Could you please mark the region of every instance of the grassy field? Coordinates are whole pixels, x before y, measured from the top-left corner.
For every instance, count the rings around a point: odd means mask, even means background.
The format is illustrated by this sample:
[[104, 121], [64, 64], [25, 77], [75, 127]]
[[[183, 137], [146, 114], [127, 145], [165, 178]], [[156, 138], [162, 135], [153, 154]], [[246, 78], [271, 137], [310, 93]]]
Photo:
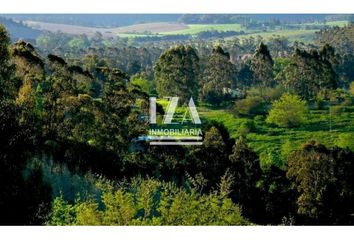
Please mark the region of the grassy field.
[[[297, 41], [308, 42], [312, 41], [315, 35], [316, 30], [304, 30], [300, 29], [298, 30], [282, 30], [266, 32], [256, 33], [245, 34], [241, 36], [238, 36], [238, 38], [243, 39], [252, 37], [256, 38], [257, 36], [261, 36], [263, 39], [268, 40], [273, 37], [277, 36], [281, 36], [285, 37], [289, 39], [289, 41]], [[229, 37], [231, 38], [227, 38], [227, 39], [231, 39], [234, 37]]]
[[[314, 35], [317, 30], [311, 30], [305, 29], [305, 27], [322, 25], [322, 23], [312, 23], [292, 24], [292, 26], [304, 26], [304, 29], [288, 30], [283, 30], [267, 31], [256, 33], [242, 27], [241, 24], [186, 24], [176, 23], [158, 22], [138, 24], [115, 28], [97, 28], [63, 24], [49, 23], [43, 22], [27, 21], [26, 24], [36, 29], [54, 32], [61, 32], [69, 34], [84, 34], [88, 36], [94, 36], [98, 31], [105, 37], [111, 37], [116, 36], [132, 38], [137, 37], [143, 37], [152, 35], [157, 36], [174, 35], [181, 34], [186, 35], [188, 34], [195, 35], [201, 32], [213, 30], [222, 31], [245, 31], [246, 34], [237, 37], [241, 38], [245, 38], [261, 36], [266, 40], [274, 36], [283, 36], [289, 38], [290, 41], [295, 41], [309, 42], [313, 39]], [[341, 27], [346, 25], [348, 21], [332, 21], [325, 24], [331, 26], [339, 26]], [[228, 39], [233, 39], [233, 37], [229, 37]]]
[[[228, 130], [231, 137], [236, 138], [240, 135], [239, 132], [240, 127], [245, 123], [249, 121], [253, 121], [255, 126], [255, 130], [250, 132], [247, 136], [247, 138], [251, 146], [259, 153], [270, 149], [279, 150], [284, 143], [289, 140], [296, 146], [299, 146], [300, 144], [310, 140], [316, 140], [326, 145], [331, 146], [336, 145], [339, 135], [343, 133], [354, 133], [354, 106], [341, 106], [341, 111], [339, 112], [330, 114], [329, 109], [317, 110], [313, 109], [308, 112], [306, 123], [297, 128], [283, 128], [274, 126], [266, 123], [265, 116], [257, 119], [246, 117], [237, 116], [232, 111], [225, 109], [213, 109], [204, 106], [197, 109], [203, 123], [210, 120], [217, 121], [223, 123]], [[173, 119], [177, 121], [188, 109], [186, 107], [178, 106]], [[162, 105], [165, 111], [167, 110], [168, 100], [158, 100], [157, 102]], [[338, 107], [333, 105], [332, 109]]]
[[[328, 21], [330, 22], [326, 22], [325, 25], [332, 27], [336, 26], [341, 27], [343, 27], [347, 25], [348, 23], [348, 21]], [[322, 25], [324, 24], [319, 22], [317, 23], [307, 23], [295, 24], [292, 25], [296, 26], [300, 26], [298, 25], [305, 26], [315, 26]]]
[[219, 31], [237, 31], [246, 30], [241, 27], [241, 24], [189, 24], [186, 29], [185, 29], [174, 31], [160, 32], [160, 34], [165, 35], [187, 34], [189, 34], [194, 35], [204, 31], [216, 30]]
[[214, 120], [223, 123], [229, 131], [231, 136], [235, 138], [239, 137], [239, 130], [244, 122], [252, 120], [254, 122], [255, 128], [254, 130], [247, 134], [247, 141], [252, 148], [260, 155], [269, 154], [273, 154], [277, 156], [281, 156], [283, 147], [286, 143], [290, 144], [291, 148], [295, 149], [302, 144], [310, 140], [316, 140], [328, 146], [332, 146], [337, 145], [340, 135], [344, 133], [354, 133], [354, 106], [350, 107], [345, 107], [343, 112], [339, 114], [329, 114], [329, 110], [311, 110], [308, 115], [306, 124], [303, 125], [297, 128], [283, 128], [272, 126], [264, 121], [266, 120], [264, 119], [253, 120], [249, 118], [235, 116], [230, 111], [224, 110], [211, 110], [203, 107], [199, 112], [203, 120]]

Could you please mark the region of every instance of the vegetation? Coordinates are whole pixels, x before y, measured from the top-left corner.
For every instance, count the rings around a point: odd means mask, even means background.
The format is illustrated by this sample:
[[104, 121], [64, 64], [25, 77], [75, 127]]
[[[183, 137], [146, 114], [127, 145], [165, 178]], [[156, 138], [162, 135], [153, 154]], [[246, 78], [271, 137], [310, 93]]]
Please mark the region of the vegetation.
[[300, 100], [300, 99], [297, 95], [284, 94], [280, 99], [274, 102], [270, 111], [266, 121], [277, 125], [280, 127], [297, 127], [305, 123], [305, 119], [307, 111], [307, 107], [305, 102]]
[[[354, 178], [354, 142], [353, 49], [349, 37], [341, 40], [341, 36], [351, 36], [352, 25], [339, 28], [335, 27], [320, 31], [312, 43], [294, 42], [282, 36], [235, 38], [228, 39], [213, 32], [223, 39], [201, 40], [196, 34], [192, 37], [148, 36], [139, 40], [128, 38], [109, 38], [99, 32], [93, 35], [72, 35], [60, 33], [47, 33], [39, 37], [34, 44], [22, 40], [13, 42], [4, 26], [0, 26], [0, 193], [0, 224], [35, 225], [249, 225], [253, 224], [344, 225], [353, 224]], [[181, 97], [172, 120], [180, 121], [188, 113], [186, 104], [192, 96], [201, 119], [201, 145], [183, 146], [149, 145], [149, 127], [162, 127], [162, 119], [168, 108], [168, 96]], [[283, 27], [313, 31], [325, 28], [326, 23], [295, 24], [266, 20], [252, 20], [233, 15], [197, 16], [191, 15], [182, 17], [179, 21], [188, 24], [240, 24], [241, 28], [256, 32], [277, 31]], [[157, 124], [149, 125], [149, 96], [158, 98], [156, 107]], [[172, 124], [168, 127], [185, 128], [183, 124]]]
[[223, 178], [219, 190], [207, 195], [201, 194], [197, 188], [189, 186], [188, 190], [177, 187], [175, 184], [171, 183], [160, 182], [152, 179], [145, 180], [137, 179], [133, 179], [132, 183], [122, 183], [122, 186], [115, 188], [110, 185], [104, 187], [100, 202], [93, 199], [86, 201], [79, 200], [72, 204], [68, 203], [61, 197], [55, 198], [53, 202], [53, 210], [49, 222], [50, 225], [245, 225], [249, 223], [241, 215], [240, 208], [236, 205], [227, 197], [229, 184], [225, 178]]

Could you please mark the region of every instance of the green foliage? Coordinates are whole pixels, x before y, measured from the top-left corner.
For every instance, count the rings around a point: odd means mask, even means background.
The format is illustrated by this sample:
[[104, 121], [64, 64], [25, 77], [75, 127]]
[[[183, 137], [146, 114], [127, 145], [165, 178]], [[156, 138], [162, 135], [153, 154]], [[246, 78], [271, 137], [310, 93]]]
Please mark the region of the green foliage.
[[259, 96], [255, 96], [253, 97], [248, 97], [244, 99], [236, 101], [235, 106], [235, 112], [239, 114], [250, 115], [254, 115], [265, 114], [266, 112], [266, 104], [264, 100], [260, 97]]
[[349, 217], [342, 214], [352, 208], [348, 202], [353, 201], [353, 196], [351, 192], [353, 188], [353, 175], [352, 173], [354, 166], [352, 159], [353, 153], [340, 149], [328, 149], [322, 145], [312, 141], [304, 145], [290, 156], [288, 160], [288, 167], [287, 176], [292, 182], [293, 188], [297, 190], [298, 194], [297, 203], [298, 209], [298, 213], [311, 219], [315, 219], [320, 223], [324, 223], [336, 221], [340, 222]]
[[[48, 33], [38, 39], [40, 53], [49, 54], [46, 59], [39, 55], [31, 44], [21, 41], [11, 45], [8, 34], [0, 26], [0, 146], [0, 181], [0, 223], [10, 224], [97, 225], [233, 225], [249, 224], [240, 213], [254, 222], [262, 224], [296, 223], [301, 224], [348, 224], [353, 222], [350, 215], [353, 211], [353, 154], [349, 149], [327, 148], [334, 145], [353, 149], [354, 106], [347, 90], [353, 75], [352, 68], [353, 58], [349, 53], [339, 57], [328, 44], [319, 51], [308, 51], [312, 46], [294, 42], [294, 48], [299, 48], [291, 57], [289, 42], [279, 37], [269, 39], [268, 47], [261, 43], [262, 37], [211, 42], [191, 38], [188, 46], [171, 47], [171, 41], [150, 44], [154, 36], [146, 43], [118, 38], [106, 39], [100, 34], [90, 37]], [[178, 95], [185, 103], [191, 96], [200, 98], [207, 103], [218, 105], [218, 109], [205, 107], [198, 108], [203, 124], [203, 146], [151, 146], [138, 140], [138, 136], [146, 134], [148, 110], [147, 94], [156, 95], [156, 86], [161, 96]], [[303, 98], [321, 100], [319, 109], [313, 108], [313, 101], [309, 101], [310, 111], [306, 111], [306, 104], [299, 97], [282, 93], [286, 91], [295, 92]], [[311, 139], [319, 140], [328, 147], [317, 144], [297, 149], [300, 144]], [[227, 110], [231, 94], [236, 94], [235, 112]], [[125, 180], [138, 175], [147, 176], [148, 180], [136, 179], [129, 183]], [[177, 118], [184, 113], [184, 106], [176, 109]], [[273, 107], [266, 121], [265, 116], [272, 101]], [[63, 58], [50, 54], [53, 49]], [[52, 214], [48, 216], [52, 199]], [[158, 113], [164, 110], [158, 104]], [[250, 55], [258, 44], [254, 56]], [[306, 124], [301, 124], [306, 116]]]
[[269, 123], [275, 124], [281, 127], [297, 127], [305, 123], [305, 118], [307, 110], [306, 102], [302, 101], [297, 95], [284, 94], [280, 99], [274, 102], [271, 110], [270, 111], [266, 121]]
[[138, 76], [133, 78], [132, 78], [130, 82], [130, 84], [138, 86], [142, 91], [148, 94], [152, 91], [151, 81], [148, 80], [140, 77]]
[[342, 148], [348, 148], [354, 151], [354, 134], [352, 133], [341, 133], [338, 138], [337, 145]]
[[306, 99], [313, 99], [321, 89], [323, 91], [334, 89], [337, 85], [337, 77], [330, 60], [333, 56], [333, 49], [329, 49], [325, 46], [320, 52], [314, 51], [308, 52], [297, 49], [290, 59], [291, 62], [287, 64], [285, 68], [277, 76], [277, 80], [287, 89], [295, 91], [295, 93]]
[[188, 46], [187, 47], [182, 45], [183, 46], [174, 47], [164, 52], [154, 66], [155, 82], [156, 80], [157, 90], [161, 97], [168, 96], [177, 96], [181, 98], [182, 102], [186, 102], [192, 97], [197, 100], [199, 69], [199, 58], [196, 53], [196, 52], [192, 47]]
[[291, 63], [291, 60], [288, 58], [278, 58], [274, 59], [274, 61], [273, 71], [275, 78], [277, 78], [277, 75], [282, 72], [287, 65]]
[[252, 59], [251, 70], [254, 72], [255, 76], [255, 84], [260, 86], [263, 87], [269, 87], [273, 86], [274, 82], [273, 69], [273, 61], [268, 49], [267, 46], [262, 43], [257, 47], [257, 48], [254, 55]]
[[287, 139], [283, 145], [281, 147], [281, 157], [284, 161], [287, 160], [290, 155], [298, 148], [297, 144], [293, 142], [288, 139]]
[[230, 62], [230, 58], [229, 53], [225, 52], [219, 45], [218, 47], [214, 48], [212, 53], [209, 57], [200, 81], [201, 89], [201, 99], [206, 102], [212, 104], [218, 105], [224, 101], [231, 97], [230, 91], [232, 91], [236, 76], [235, 71], [235, 66]]
[[75, 37], [77, 38], [74, 38], [68, 42], [69, 47], [71, 48], [75, 48], [80, 49], [84, 48], [85, 41], [83, 41], [85, 40], [79, 37]]
[[75, 219], [75, 208], [67, 202], [60, 196], [60, 197], [55, 198], [53, 201], [52, 208], [52, 212], [50, 218], [50, 223], [51, 225], [64, 226], [71, 225], [74, 223]]
[[354, 81], [352, 82], [351, 82], [349, 90], [351, 95], [354, 96]]
[[[245, 209], [244, 212], [245, 216], [248, 216], [254, 218], [257, 216], [257, 211], [260, 211], [261, 207], [259, 204], [259, 195], [260, 193], [257, 188], [257, 183], [260, 179], [261, 173], [260, 163], [257, 155], [247, 144], [244, 137], [240, 137], [235, 143], [232, 149], [232, 153], [229, 157], [230, 163], [230, 171], [233, 171], [235, 176], [234, 190], [232, 194], [233, 199], [241, 205]], [[250, 208], [251, 205], [254, 208]]]
[[273, 149], [271, 149], [266, 151], [265, 151], [260, 154], [260, 164], [262, 168], [263, 169], [267, 169], [271, 167], [271, 166], [275, 166], [280, 168], [283, 167], [284, 163], [282, 159], [279, 155], [280, 154]]
[[10, 62], [9, 45], [10, 47], [10, 38], [4, 26], [0, 24], [0, 79], [0, 100], [6, 99], [6, 98], [10, 97], [14, 97], [16, 89], [16, 85], [14, 81], [13, 80], [13, 73], [14, 69]]
[[53, 205], [53, 211], [48, 225], [244, 225], [249, 223], [241, 215], [240, 209], [226, 196], [225, 192], [228, 192], [230, 178], [224, 177], [220, 186], [222, 186], [220, 190], [209, 194], [200, 194], [194, 189], [186, 189], [180, 188], [172, 183], [162, 182], [152, 179], [143, 180], [141, 179], [134, 179], [131, 184], [126, 184], [114, 189], [109, 188], [104, 190], [102, 197], [102, 207], [99, 207], [99, 203], [93, 200], [85, 201], [78, 201], [73, 204], [69, 204], [59, 197], [54, 200]]
[[246, 136], [248, 133], [253, 132], [257, 129], [256, 128], [253, 120], [248, 120], [244, 122], [243, 122], [238, 129], [238, 134], [242, 136]]

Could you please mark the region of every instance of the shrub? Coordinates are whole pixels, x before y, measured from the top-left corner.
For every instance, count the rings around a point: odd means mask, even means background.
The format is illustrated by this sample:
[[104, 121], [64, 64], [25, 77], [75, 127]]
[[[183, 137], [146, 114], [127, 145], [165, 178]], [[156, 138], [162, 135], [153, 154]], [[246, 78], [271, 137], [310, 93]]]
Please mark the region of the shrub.
[[237, 134], [244, 136], [251, 132], [254, 132], [256, 128], [255, 127], [254, 121], [250, 120], [246, 120], [248, 121], [243, 122], [240, 126], [237, 132], [239, 133]]
[[235, 109], [236, 113], [241, 114], [248, 115], [252, 115], [265, 114], [266, 112], [266, 105], [264, 101], [261, 97], [255, 96], [253, 97], [248, 97], [244, 99], [237, 101], [235, 105]]
[[280, 127], [296, 127], [304, 123], [306, 114], [308, 110], [306, 102], [301, 100], [297, 95], [292, 95], [287, 93], [282, 96], [279, 100], [273, 102], [273, 105], [266, 120], [269, 123], [274, 124]]
[[354, 151], [354, 133], [343, 133], [339, 135], [339, 139], [338, 140], [337, 145], [342, 148], [346, 148], [347, 147], [353, 151]]

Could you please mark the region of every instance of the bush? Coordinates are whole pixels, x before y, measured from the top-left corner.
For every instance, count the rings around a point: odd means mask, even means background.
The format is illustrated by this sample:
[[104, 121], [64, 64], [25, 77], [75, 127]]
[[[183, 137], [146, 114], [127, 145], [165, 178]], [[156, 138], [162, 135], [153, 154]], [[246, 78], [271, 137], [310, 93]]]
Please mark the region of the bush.
[[301, 100], [297, 95], [292, 95], [287, 93], [282, 96], [279, 100], [273, 102], [273, 105], [266, 120], [269, 123], [274, 124], [280, 127], [295, 127], [299, 126], [305, 122], [305, 117], [308, 110], [306, 102]]
[[253, 96], [255, 97], [248, 97], [244, 99], [240, 100], [235, 103], [235, 109], [236, 113], [240, 114], [249, 115], [261, 115], [266, 113], [266, 104], [262, 98], [257, 96]]
[[278, 86], [271, 88], [273, 87], [261, 87], [251, 88], [251, 89], [247, 91], [247, 95], [251, 97], [261, 97], [264, 101], [269, 102], [276, 100], [277, 100], [284, 94], [285, 90], [282, 86], [278, 85]]
[[254, 132], [256, 128], [255, 127], [254, 121], [250, 120], [246, 120], [248, 121], [243, 122], [240, 126], [237, 132], [238, 132], [239, 135], [244, 136], [251, 132]]
[[354, 151], [354, 133], [343, 133], [339, 135], [339, 138], [337, 144], [339, 147], [344, 148], [348, 147], [350, 150]]

